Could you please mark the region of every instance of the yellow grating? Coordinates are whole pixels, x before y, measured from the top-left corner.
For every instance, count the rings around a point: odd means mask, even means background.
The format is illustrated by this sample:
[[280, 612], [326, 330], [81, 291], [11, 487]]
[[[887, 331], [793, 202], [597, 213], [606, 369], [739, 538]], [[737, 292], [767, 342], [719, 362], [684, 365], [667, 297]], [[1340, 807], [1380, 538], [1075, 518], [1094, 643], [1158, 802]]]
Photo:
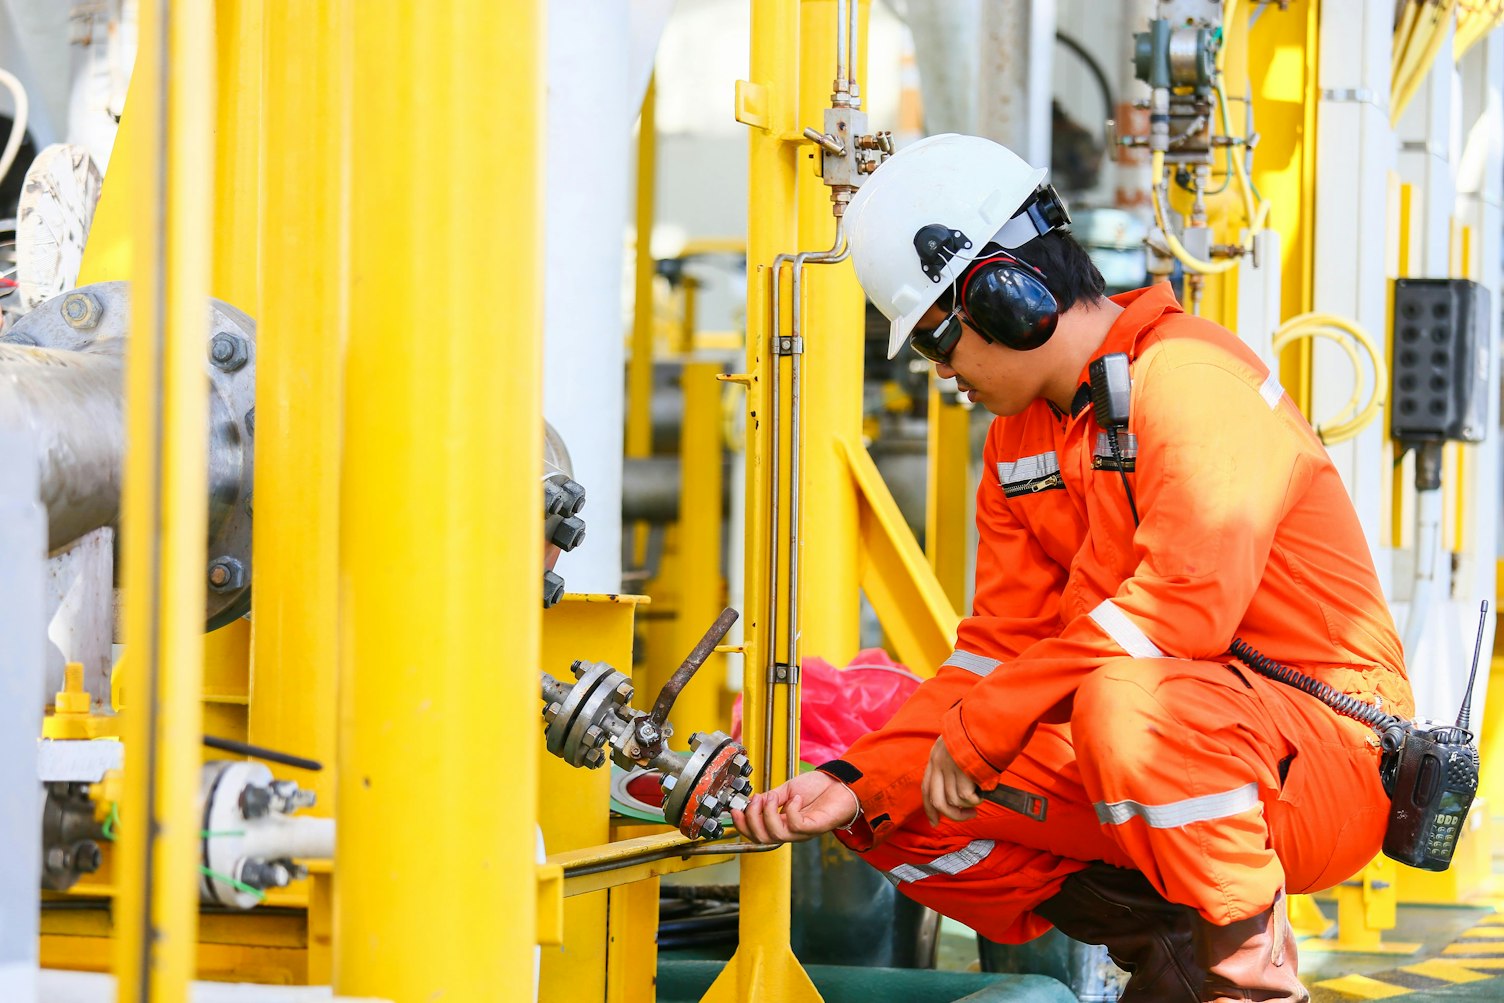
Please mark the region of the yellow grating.
[[1361, 975], [1348, 975], [1335, 979], [1325, 980], [1316, 984], [1322, 988], [1337, 991], [1365, 999], [1381, 999], [1410, 994], [1412, 990], [1386, 983]]
[[1403, 966], [1400, 970], [1407, 973], [1453, 983], [1463, 983], [1487, 980], [1494, 976], [1479, 973], [1466, 967], [1467, 962], [1458, 962], [1439, 959], [1431, 959], [1412, 965]]
[[1465, 938], [1487, 939], [1499, 941], [1504, 944], [1504, 929], [1498, 929], [1485, 926], [1483, 927], [1476, 927], [1465, 931], [1460, 935]]

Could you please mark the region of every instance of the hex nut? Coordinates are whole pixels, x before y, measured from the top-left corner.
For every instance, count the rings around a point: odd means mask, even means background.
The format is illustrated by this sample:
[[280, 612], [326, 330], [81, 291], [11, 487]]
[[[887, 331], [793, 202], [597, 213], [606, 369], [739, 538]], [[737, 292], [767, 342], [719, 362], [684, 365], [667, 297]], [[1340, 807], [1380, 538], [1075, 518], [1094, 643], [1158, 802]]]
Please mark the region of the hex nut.
[[587, 751], [584, 757], [584, 764], [589, 768], [593, 769], [597, 768], [605, 762], [605, 755], [601, 748], [596, 747]]
[[76, 291], [65, 296], [62, 306], [62, 314], [69, 326], [79, 330], [90, 330], [96, 327], [101, 319], [103, 311], [101, 303], [91, 292]]
[[72, 859], [72, 869], [81, 874], [92, 874], [98, 870], [102, 861], [102, 856], [98, 844], [91, 840], [83, 840], [73, 845], [70, 852]]
[[565, 552], [573, 551], [585, 538], [586, 527], [584, 521], [578, 517], [572, 515], [560, 520], [553, 530], [551, 537], [551, 542]]
[[551, 570], [545, 570], [543, 576], [542, 599], [544, 609], [551, 608], [561, 600], [565, 592], [565, 584], [563, 578]]
[[219, 332], [212, 337], [209, 348], [210, 361], [219, 369], [225, 372], [235, 372], [244, 366], [249, 359], [249, 349], [245, 340], [239, 336], [228, 332]]
[[222, 556], [212, 560], [208, 568], [208, 586], [211, 591], [222, 594], [237, 590], [245, 586], [245, 570], [243, 564], [236, 558], [229, 556]]
[[662, 789], [666, 792], [672, 791], [677, 785], [677, 777], [672, 775], [668, 775], [663, 777], [661, 784]]

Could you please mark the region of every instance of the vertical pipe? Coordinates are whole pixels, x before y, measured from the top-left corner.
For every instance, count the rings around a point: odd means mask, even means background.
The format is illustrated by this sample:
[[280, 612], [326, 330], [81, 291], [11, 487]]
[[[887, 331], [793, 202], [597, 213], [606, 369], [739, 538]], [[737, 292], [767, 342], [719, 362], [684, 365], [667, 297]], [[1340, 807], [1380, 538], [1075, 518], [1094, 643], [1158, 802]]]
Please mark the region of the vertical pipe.
[[[653, 381], [653, 294], [654, 264], [651, 251], [651, 236], [655, 215], [656, 151], [656, 77], [650, 77], [642, 104], [637, 145], [636, 209], [636, 255], [634, 269], [634, 309], [630, 356], [627, 369], [626, 457], [641, 458], [651, 455], [651, 401]], [[639, 567], [645, 559], [646, 526], [639, 523], [633, 530], [632, 564]]]
[[[806, 163], [797, 146], [783, 138], [797, 132], [799, 0], [753, 0], [750, 13], [751, 39], [749, 82], [766, 100], [764, 123], [749, 129], [747, 371], [749, 375], [746, 476], [744, 662], [749, 674], [765, 673], [778, 639], [769, 631], [770, 546], [771, 510], [776, 500], [769, 483], [775, 452], [783, 447], [771, 434], [771, 370], [778, 360], [771, 354], [772, 306], [776, 256], [794, 249], [798, 235], [795, 193], [799, 165]], [[818, 998], [790, 952], [791, 849], [784, 847], [772, 852], [748, 855], [741, 861], [742, 907], [737, 954], [705, 997], [706, 1001], [795, 1000]], [[776, 709], [768, 700], [761, 679], [747, 678], [744, 693], [745, 733], [755, 763], [778, 747], [776, 732], [764, 739], [763, 724]], [[771, 774], [762, 771], [753, 778], [763, 790]], [[828, 62], [821, 69], [821, 78], [828, 76]]]
[[[684, 555], [686, 580], [695, 583], [681, 592], [671, 657], [682, 658], [693, 649], [722, 608], [723, 595], [720, 558], [722, 547], [723, 456], [720, 411], [720, 386], [715, 375], [723, 369], [720, 363], [687, 362], [682, 369], [684, 412], [680, 445], [681, 493], [680, 497], [679, 550]], [[686, 725], [705, 731], [721, 718], [720, 695], [724, 682], [723, 655], [712, 654], [681, 694], [675, 705], [676, 716]]]
[[260, 264], [258, 223], [261, 174], [261, 134], [263, 90], [262, 29], [266, 0], [214, 0], [217, 24], [216, 43], [217, 57], [216, 119], [214, 131], [216, 174], [213, 238], [213, 266], [209, 293], [254, 314], [260, 289]]
[[[426, 4], [363, 3], [354, 22], [349, 324], [340, 518], [340, 710], [334, 992], [374, 996], [405, 1003], [442, 999], [482, 1002], [514, 998], [534, 963], [537, 735], [536, 674], [540, 656], [542, 221], [544, 0], [437, 0]], [[498, 769], [508, 774], [507, 799], [497, 796]], [[393, 121], [403, 123], [405, 143], [392, 142]], [[403, 288], [423, 290], [421, 299], [389, 295]]]
[[[802, 314], [801, 333], [804, 339], [801, 380], [803, 453], [807, 457], [797, 495], [818, 501], [805, 509], [799, 545], [799, 581], [789, 584], [800, 596], [801, 651], [843, 665], [858, 651], [859, 577], [857, 488], [840, 457], [837, 440], [861, 441], [864, 334], [864, 301], [850, 263], [804, 267], [790, 310]], [[799, 121], [820, 123], [830, 98], [824, 85], [838, 33], [833, 0], [806, 0], [801, 4]], [[806, 165], [820, 151], [805, 145], [800, 152], [797, 247], [808, 249], [832, 248], [838, 239], [828, 188], [811, 176]], [[860, 16], [868, 4], [853, 4], [853, 16]]]
[[46, 512], [39, 497], [37, 444], [29, 434], [8, 427], [0, 429], [0, 534], [0, 665], [7, 667], [0, 675], [0, 793], [7, 808], [0, 817], [0, 857], [8, 862], [0, 871], [0, 998], [13, 1003], [36, 1003], [40, 883], [42, 791], [37, 781], [37, 736], [41, 735], [47, 622], [43, 604], [48, 530]]
[[139, 130], [133, 168], [132, 336], [127, 351], [126, 398], [127, 451], [122, 514], [126, 609], [124, 634], [135, 676], [127, 682], [125, 740], [128, 748], [117, 876], [115, 967], [123, 1003], [185, 999], [193, 969], [197, 923], [196, 878], [198, 755], [201, 732], [201, 687], [207, 526], [206, 303], [210, 278], [214, 80], [214, 9], [208, 0], [143, 0], [131, 110]]
[[349, 55], [342, 20], [347, 14], [343, 0], [318, 4], [267, 0], [265, 11], [263, 139], [266, 151], [261, 220], [263, 291], [258, 328], [255, 521], [253, 525], [253, 563], [256, 575], [249, 738], [254, 743], [315, 759], [327, 767], [318, 773], [281, 768], [278, 772], [317, 792], [320, 815], [332, 812], [334, 795], [336, 622], [338, 609], [338, 472], [341, 407], [340, 362], [346, 336]]

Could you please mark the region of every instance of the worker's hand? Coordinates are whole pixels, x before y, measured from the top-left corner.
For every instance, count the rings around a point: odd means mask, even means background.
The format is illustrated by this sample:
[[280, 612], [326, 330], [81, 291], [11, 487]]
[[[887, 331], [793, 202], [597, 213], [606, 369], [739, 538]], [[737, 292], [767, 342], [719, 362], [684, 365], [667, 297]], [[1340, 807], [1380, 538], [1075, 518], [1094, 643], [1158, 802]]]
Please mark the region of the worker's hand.
[[859, 807], [858, 799], [851, 789], [825, 772], [811, 771], [797, 776], [773, 790], [752, 796], [745, 810], [733, 810], [732, 815], [737, 830], [757, 843], [778, 843], [803, 841], [846, 825], [853, 821]]
[[925, 814], [932, 826], [938, 825], [940, 816], [956, 821], [966, 821], [976, 816], [976, 807], [981, 802], [975, 781], [954, 761], [942, 738], [937, 738], [931, 752], [921, 786]]

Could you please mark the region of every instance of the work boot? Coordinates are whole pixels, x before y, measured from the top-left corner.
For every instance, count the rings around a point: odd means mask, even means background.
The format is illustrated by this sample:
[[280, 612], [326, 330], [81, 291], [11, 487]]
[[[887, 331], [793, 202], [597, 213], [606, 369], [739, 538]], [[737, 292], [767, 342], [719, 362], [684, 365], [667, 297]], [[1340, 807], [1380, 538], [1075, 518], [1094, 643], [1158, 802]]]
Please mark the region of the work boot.
[[1131, 974], [1119, 1000], [1131, 1003], [1199, 1003], [1205, 972], [1196, 963], [1193, 941], [1194, 925], [1198, 917], [1194, 909], [1167, 902], [1139, 871], [1094, 862], [1084, 870], [1068, 876], [1058, 893], [1033, 910], [1073, 940], [1105, 946], [1114, 964]]
[[1287, 917], [1285, 900], [1282, 892], [1270, 908], [1258, 915], [1223, 926], [1214, 925], [1198, 917], [1194, 935], [1196, 960], [1207, 972], [1200, 999], [1205, 1003], [1227, 1003], [1231, 1001], [1254, 1001], [1258, 1003], [1308, 1003], [1310, 996], [1299, 980], [1296, 942]]

